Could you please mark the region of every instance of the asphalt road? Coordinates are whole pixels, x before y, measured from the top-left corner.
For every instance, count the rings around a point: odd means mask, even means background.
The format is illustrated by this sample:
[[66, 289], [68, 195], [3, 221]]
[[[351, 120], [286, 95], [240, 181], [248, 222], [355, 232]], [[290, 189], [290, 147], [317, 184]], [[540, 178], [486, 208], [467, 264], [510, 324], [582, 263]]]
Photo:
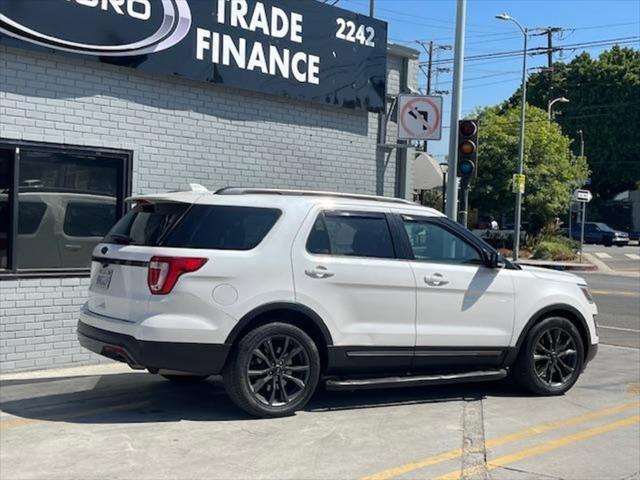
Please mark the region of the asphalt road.
[[640, 276], [632, 275], [620, 275], [593, 273], [581, 273], [580, 275], [588, 282], [599, 310], [597, 319], [600, 342], [606, 344], [625, 346], [636, 348], [640, 348]]
[[632, 245], [623, 247], [606, 247], [599, 245], [584, 245], [584, 252], [595, 256], [599, 261], [603, 262], [611, 269], [620, 272], [633, 272], [640, 273], [640, 246], [636, 245]]

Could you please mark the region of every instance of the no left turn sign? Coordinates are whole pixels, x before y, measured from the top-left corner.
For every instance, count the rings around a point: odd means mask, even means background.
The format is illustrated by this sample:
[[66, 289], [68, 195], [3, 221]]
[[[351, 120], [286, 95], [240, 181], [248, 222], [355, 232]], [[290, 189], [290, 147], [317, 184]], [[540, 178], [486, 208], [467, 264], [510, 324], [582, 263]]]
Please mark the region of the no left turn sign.
[[442, 133], [442, 107], [443, 101], [442, 97], [436, 96], [400, 95], [398, 102], [398, 140], [440, 140]]

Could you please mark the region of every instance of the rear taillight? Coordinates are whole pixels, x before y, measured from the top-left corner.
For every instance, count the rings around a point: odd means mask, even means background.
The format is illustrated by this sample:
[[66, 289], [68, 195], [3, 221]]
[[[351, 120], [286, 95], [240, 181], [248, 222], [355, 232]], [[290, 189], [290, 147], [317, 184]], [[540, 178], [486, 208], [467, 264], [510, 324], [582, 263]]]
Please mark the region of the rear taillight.
[[182, 274], [197, 271], [207, 262], [207, 258], [175, 257], [162, 257], [156, 256], [150, 260], [148, 272], [148, 286], [151, 293], [155, 295], [164, 295], [170, 293], [179, 278]]

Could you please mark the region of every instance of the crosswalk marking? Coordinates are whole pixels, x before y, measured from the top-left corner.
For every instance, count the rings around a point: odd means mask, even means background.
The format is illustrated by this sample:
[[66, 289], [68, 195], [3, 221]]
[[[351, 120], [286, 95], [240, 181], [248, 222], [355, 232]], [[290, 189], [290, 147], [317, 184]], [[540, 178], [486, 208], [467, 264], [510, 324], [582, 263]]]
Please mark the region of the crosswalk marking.
[[628, 256], [627, 257], [633, 260], [640, 260], [640, 255], [636, 254], [628, 253], [624, 255]]
[[608, 253], [600, 252], [595, 252], [595, 255], [599, 258], [604, 259], [613, 258]]

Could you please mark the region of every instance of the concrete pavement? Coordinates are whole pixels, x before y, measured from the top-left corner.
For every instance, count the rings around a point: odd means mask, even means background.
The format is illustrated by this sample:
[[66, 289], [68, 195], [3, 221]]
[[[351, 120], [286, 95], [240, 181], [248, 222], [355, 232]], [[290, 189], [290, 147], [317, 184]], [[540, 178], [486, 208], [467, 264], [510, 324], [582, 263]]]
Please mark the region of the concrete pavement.
[[599, 245], [584, 245], [584, 253], [588, 255], [592, 260], [595, 256], [595, 263], [604, 263], [605, 270], [626, 273], [633, 273], [640, 274], [640, 246], [635, 245], [631, 245], [623, 247], [606, 247]]
[[232, 405], [215, 379], [196, 385], [176, 385], [149, 374], [132, 372], [121, 366], [84, 367], [67, 376], [63, 372], [5, 375], [0, 384], [0, 479], [114, 479], [201, 478], [332, 479], [459, 478], [463, 466], [467, 478], [526, 479], [541, 478], [626, 479], [640, 472], [640, 350], [604, 346], [571, 392], [561, 397], [532, 397], [504, 383], [358, 392], [318, 392], [305, 411], [286, 419], [256, 420], [245, 416]]

